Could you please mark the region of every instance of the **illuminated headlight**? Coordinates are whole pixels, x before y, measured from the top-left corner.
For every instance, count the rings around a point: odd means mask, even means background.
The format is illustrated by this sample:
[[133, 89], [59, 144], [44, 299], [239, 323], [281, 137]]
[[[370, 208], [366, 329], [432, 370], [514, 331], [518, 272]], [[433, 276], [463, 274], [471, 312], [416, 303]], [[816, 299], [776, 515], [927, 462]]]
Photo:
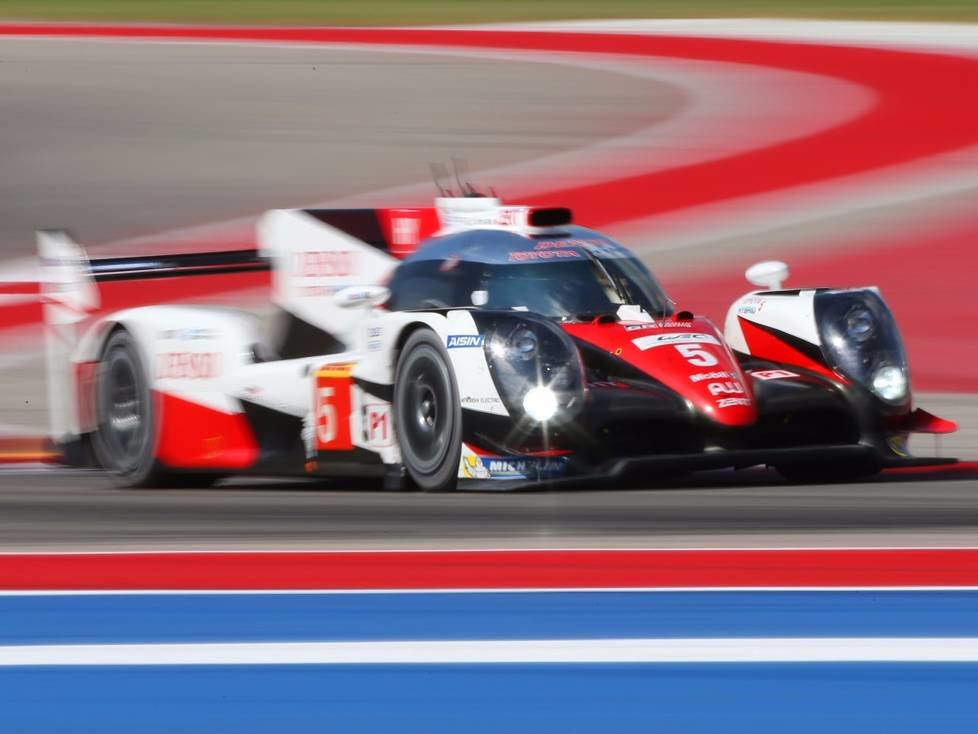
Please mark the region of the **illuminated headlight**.
[[569, 335], [553, 322], [527, 313], [476, 311], [471, 314], [481, 332], [485, 334], [484, 349], [493, 382], [509, 414], [528, 424], [522, 428], [535, 426], [551, 428], [571, 422], [583, 407], [585, 395], [582, 365], [579, 350]]
[[881, 398], [888, 401], [900, 401], [907, 395], [907, 381], [905, 373], [901, 368], [894, 366], [884, 366], [876, 371], [872, 380], [872, 389]]
[[875, 329], [876, 323], [875, 319], [869, 309], [862, 305], [856, 305], [847, 314], [845, 319], [846, 335], [856, 342], [861, 343], [866, 341], [873, 336]]
[[546, 386], [536, 386], [529, 389], [523, 399], [523, 408], [528, 417], [538, 422], [544, 422], [550, 420], [556, 413], [558, 409], [558, 401], [554, 392]]

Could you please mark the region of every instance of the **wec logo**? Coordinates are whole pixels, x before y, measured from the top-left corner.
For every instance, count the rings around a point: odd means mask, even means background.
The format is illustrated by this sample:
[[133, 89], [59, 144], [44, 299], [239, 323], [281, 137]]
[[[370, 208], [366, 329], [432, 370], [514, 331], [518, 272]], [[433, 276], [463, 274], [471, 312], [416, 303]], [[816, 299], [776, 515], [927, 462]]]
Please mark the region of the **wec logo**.
[[480, 335], [449, 335], [447, 338], [447, 348], [462, 348], [481, 347], [484, 343], [484, 336]]
[[717, 338], [709, 334], [701, 333], [666, 333], [662, 334], [655, 334], [642, 337], [632, 340], [634, 345], [639, 349], [643, 351], [653, 348], [670, 345], [701, 344], [710, 344], [719, 346], [720, 342]]

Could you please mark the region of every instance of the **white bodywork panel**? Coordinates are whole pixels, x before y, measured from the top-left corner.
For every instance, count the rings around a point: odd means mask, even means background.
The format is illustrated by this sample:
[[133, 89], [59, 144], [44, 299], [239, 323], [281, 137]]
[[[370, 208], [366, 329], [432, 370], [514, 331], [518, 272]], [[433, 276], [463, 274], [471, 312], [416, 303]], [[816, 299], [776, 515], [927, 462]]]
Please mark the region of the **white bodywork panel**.
[[769, 327], [790, 334], [814, 345], [821, 345], [814, 313], [814, 302], [815, 290], [803, 290], [796, 294], [773, 295], [763, 291], [757, 291], [747, 294], [736, 301], [728, 311], [725, 322], [724, 337], [733, 350], [746, 354], [751, 353], [739, 322], [741, 318], [756, 324]]
[[343, 308], [336, 303], [335, 296], [340, 290], [351, 286], [372, 285], [384, 282], [399, 262], [392, 256], [321, 221], [301, 210], [273, 210], [262, 216], [258, 223], [257, 234], [261, 253], [272, 260], [272, 300], [284, 310], [329, 333], [351, 348], [359, 347], [355, 342], [366, 313], [362, 310]]

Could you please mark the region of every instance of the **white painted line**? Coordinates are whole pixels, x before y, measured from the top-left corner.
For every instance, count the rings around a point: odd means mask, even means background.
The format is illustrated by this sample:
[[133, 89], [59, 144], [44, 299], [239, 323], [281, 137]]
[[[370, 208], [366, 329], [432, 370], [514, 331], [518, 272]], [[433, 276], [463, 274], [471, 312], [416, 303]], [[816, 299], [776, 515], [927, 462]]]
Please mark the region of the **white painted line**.
[[449, 26], [463, 28], [541, 31], [667, 35], [802, 42], [824, 44], [883, 47], [903, 49], [954, 51], [966, 55], [978, 52], [978, 24], [964, 23], [889, 21], [855, 21], [820, 19], [748, 18], [699, 18], [695, 19], [629, 19], [544, 21], [527, 23], [493, 24], [478, 26]]
[[978, 638], [684, 638], [678, 639], [642, 638], [634, 639], [403, 641], [335, 642], [234, 643], [0, 646], [0, 666], [162, 665], [406, 664], [645, 663], [798, 663], [829, 662], [978, 662]]

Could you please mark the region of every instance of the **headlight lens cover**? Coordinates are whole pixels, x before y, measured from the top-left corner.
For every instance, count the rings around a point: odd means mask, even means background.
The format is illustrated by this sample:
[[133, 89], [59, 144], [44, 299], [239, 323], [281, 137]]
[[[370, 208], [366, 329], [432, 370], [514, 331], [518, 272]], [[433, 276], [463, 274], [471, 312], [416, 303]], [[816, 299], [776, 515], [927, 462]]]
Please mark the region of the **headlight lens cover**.
[[907, 379], [903, 368], [888, 365], [880, 368], [875, 372], [872, 379], [871, 388], [878, 396], [888, 401], [900, 401], [907, 395]]
[[583, 404], [583, 370], [579, 353], [571, 338], [558, 326], [546, 319], [524, 313], [480, 311], [472, 313], [480, 331], [485, 334], [484, 347], [492, 377], [503, 400], [512, 415], [523, 415], [536, 422], [561, 421], [573, 417]]
[[820, 292], [815, 297], [815, 315], [822, 344], [823, 353], [831, 366], [847, 377], [863, 385], [884, 402], [895, 405], [903, 405], [909, 401], [909, 383], [906, 354], [893, 316], [878, 293], [871, 289]]

